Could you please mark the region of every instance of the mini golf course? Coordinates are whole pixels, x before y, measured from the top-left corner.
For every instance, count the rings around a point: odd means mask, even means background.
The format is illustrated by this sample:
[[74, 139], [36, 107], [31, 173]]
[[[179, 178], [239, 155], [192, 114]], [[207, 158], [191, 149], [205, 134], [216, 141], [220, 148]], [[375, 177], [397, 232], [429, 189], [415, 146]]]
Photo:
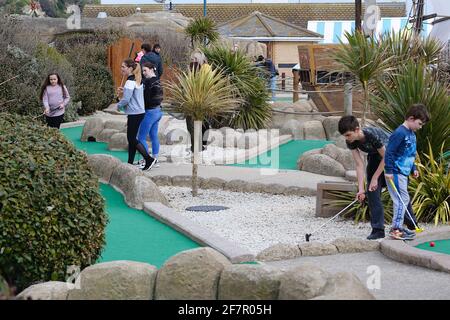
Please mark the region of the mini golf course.
[[444, 240], [428, 241], [420, 244], [415, 247], [417, 248], [434, 252], [448, 254], [450, 254], [450, 239], [446, 239]]
[[106, 211], [109, 218], [109, 222], [106, 229], [106, 246], [103, 251], [101, 259], [97, 262], [104, 262], [116, 260], [128, 260], [149, 263], [159, 268], [170, 257], [182, 251], [199, 247], [199, 245], [179, 232], [151, 217], [143, 211], [128, 207], [123, 198], [123, 196], [112, 187], [106, 184], [101, 184], [100, 189], [101, 193], [106, 200]]
[[[151, 217], [143, 211], [131, 208], [124, 201], [123, 196], [112, 187], [106, 184], [100, 184], [100, 191], [106, 201], [106, 211], [109, 218], [109, 222], [106, 229], [106, 245], [103, 250], [102, 255], [98, 262], [104, 262], [116, 260], [128, 260], [148, 263], [160, 268], [168, 258], [182, 251], [199, 247], [199, 245], [187, 237], [168, 226]], [[127, 158], [127, 152], [123, 151], [108, 151], [106, 143], [81, 142], [80, 139], [82, 130], [82, 126], [78, 127], [61, 129], [62, 132], [68, 139], [74, 143], [78, 150], [82, 150], [89, 154], [110, 154], [125, 162]]]
[[287, 169], [288, 170], [297, 170], [297, 160], [302, 154], [310, 150], [324, 147], [326, 145], [334, 142], [325, 140], [292, 140], [288, 142], [259, 155], [244, 162], [236, 164], [231, 164], [230, 166], [248, 167], [255, 168]]
[[[104, 262], [116, 260], [129, 260], [149, 263], [159, 268], [170, 257], [182, 251], [199, 247], [197, 243], [180, 233], [150, 216], [143, 211], [128, 207], [120, 193], [107, 184], [100, 184], [100, 192], [106, 200], [106, 210], [109, 220], [106, 230], [106, 245], [98, 262]], [[234, 164], [240, 166], [260, 168], [271, 168], [278, 164], [269, 161], [272, 155], [277, 155], [280, 169], [296, 169], [296, 165], [299, 155], [309, 150], [322, 147], [329, 142], [320, 140], [308, 141], [291, 141], [256, 157], [248, 160], [242, 164]], [[62, 133], [74, 144], [76, 148], [90, 154], [109, 154], [126, 163], [128, 155], [126, 151], [109, 151], [106, 143], [98, 142], [82, 142], [80, 138], [82, 133], [83, 126], [61, 129]]]

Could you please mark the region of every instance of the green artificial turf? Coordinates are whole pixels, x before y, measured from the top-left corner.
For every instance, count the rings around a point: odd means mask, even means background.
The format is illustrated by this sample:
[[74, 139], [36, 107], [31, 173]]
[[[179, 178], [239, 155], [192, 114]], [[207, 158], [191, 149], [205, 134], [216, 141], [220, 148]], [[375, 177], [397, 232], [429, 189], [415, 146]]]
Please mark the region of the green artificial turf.
[[[109, 222], [106, 229], [106, 245], [98, 262], [104, 262], [116, 260], [128, 260], [148, 263], [160, 268], [168, 258], [182, 251], [199, 247], [198, 244], [170, 227], [158, 221], [141, 210], [130, 208], [125, 202], [122, 195], [107, 184], [101, 184], [100, 189], [101, 193], [106, 200], [106, 211], [109, 218]], [[118, 158], [122, 161], [126, 162], [128, 156], [126, 151], [108, 151], [106, 143], [94, 142], [81, 142], [80, 139], [83, 126], [78, 127], [61, 129], [61, 131], [66, 137], [75, 144], [76, 148], [84, 151], [89, 154], [109, 154]]]
[[446, 239], [444, 240], [438, 240], [432, 242], [436, 243], [434, 247], [429, 246], [431, 241], [420, 244], [415, 247], [417, 248], [434, 252], [437, 252], [446, 254], [450, 254], [450, 239]]
[[116, 260], [129, 260], [149, 263], [159, 268], [170, 257], [182, 251], [199, 247], [199, 245], [190, 239], [168, 226], [158, 221], [141, 210], [130, 208], [125, 202], [122, 195], [110, 186], [102, 183], [99, 189], [106, 200], [106, 210], [109, 217], [109, 222], [106, 229], [106, 246], [102, 254], [101, 259], [97, 262], [104, 262]]
[[247, 167], [260, 168], [283, 169], [297, 170], [297, 160], [303, 153], [313, 149], [321, 148], [328, 144], [334, 142], [325, 140], [292, 140], [276, 148], [274, 148], [256, 157], [249, 159], [244, 162], [236, 164], [232, 164], [231, 166]]

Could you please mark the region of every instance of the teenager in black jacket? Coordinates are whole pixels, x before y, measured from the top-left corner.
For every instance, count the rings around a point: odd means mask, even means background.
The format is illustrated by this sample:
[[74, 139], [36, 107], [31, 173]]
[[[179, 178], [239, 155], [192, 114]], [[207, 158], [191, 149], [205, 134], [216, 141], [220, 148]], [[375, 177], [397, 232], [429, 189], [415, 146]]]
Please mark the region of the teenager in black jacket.
[[145, 62], [143, 65], [143, 71], [144, 77], [143, 81], [144, 87], [145, 115], [144, 119], [141, 124], [138, 135], [138, 139], [148, 151], [148, 147], [146, 139], [149, 134], [150, 138], [152, 150], [152, 157], [158, 160], [158, 157], [160, 146], [158, 135], [158, 128], [159, 122], [162, 117], [161, 104], [163, 97], [163, 90], [160, 81], [156, 75], [157, 70], [155, 65], [149, 62]]

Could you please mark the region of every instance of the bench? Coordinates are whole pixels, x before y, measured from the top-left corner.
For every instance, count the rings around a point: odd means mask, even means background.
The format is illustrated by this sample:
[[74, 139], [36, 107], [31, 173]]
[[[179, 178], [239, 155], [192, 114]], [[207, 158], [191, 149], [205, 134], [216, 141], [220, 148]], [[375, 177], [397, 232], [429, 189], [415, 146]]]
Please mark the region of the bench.
[[356, 195], [357, 190], [357, 186], [355, 183], [347, 182], [325, 181], [317, 184], [316, 210], [315, 217], [330, 217], [334, 215], [344, 208], [345, 206], [340, 207], [336, 206], [331, 207], [329, 205], [331, 201], [338, 199], [336, 196], [331, 193], [331, 191], [345, 191], [352, 192]]

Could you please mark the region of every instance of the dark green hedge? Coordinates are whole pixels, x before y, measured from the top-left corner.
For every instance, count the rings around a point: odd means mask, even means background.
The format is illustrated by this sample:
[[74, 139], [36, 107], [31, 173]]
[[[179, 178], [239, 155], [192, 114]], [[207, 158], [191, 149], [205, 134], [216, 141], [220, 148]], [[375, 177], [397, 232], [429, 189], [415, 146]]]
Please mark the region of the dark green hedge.
[[96, 262], [105, 243], [105, 229], [107, 222], [104, 200], [99, 192], [97, 179], [89, 168], [86, 155], [76, 150], [72, 143], [68, 142], [59, 131], [45, 127], [36, 122], [22, 116], [0, 113], [0, 273], [9, 283], [14, 285], [20, 290], [35, 282], [65, 279], [68, 265], [76, 265], [82, 268]]
[[102, 110], [108, 107], [113, 102], [114, 94], [114, 84], [111, 73], [108, 67], [100, 64], [86, 64], [88, 65], [83, 65], [78, 68], [75, 73], [75, 77], [77, 80], [76, 86], [77, 96], [77, 100], [81, 101], [82, 105], [78, 112], [81, 115], [89, 115], [94, 113], [98, 110]]

